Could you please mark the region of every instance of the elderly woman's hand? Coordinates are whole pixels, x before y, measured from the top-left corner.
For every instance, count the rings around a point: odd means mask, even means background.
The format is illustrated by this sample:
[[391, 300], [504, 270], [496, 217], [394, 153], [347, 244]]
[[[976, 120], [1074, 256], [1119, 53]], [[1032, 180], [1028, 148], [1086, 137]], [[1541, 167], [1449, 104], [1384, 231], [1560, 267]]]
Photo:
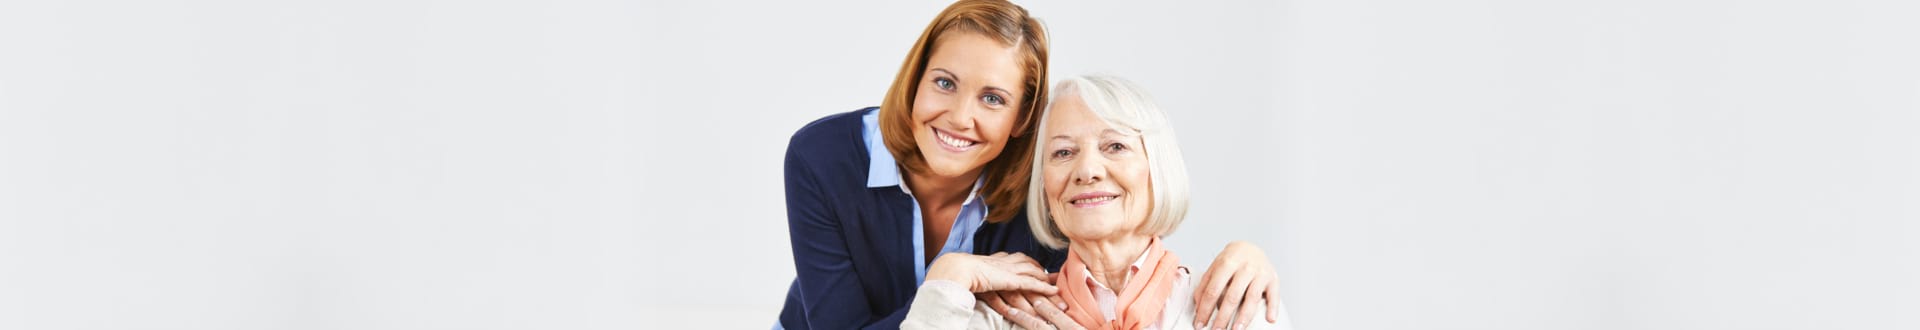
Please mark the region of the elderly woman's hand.
[[1279, 309], [1283, 305], [1279, 302], [1277, 273], [1262, 250], [1253, 244], [1242, 241], [1236, 241], [1229, 244], [1216, 258], [1203, 276], [1195, 293], [1195, 308], [1194, 327], [1199, 328], [1210, 323], [1216, 330], [1230, 326], [1234, 329], [1244, 329], [1260, 311], [1256, 310], [1257, 302], [1264, 300], [1266, 307], [1265, 313], [1267, 322], [1279, 322]]
[[[1045, 295], [1031, 292], [1011, 291], [997, 291], [993, 292], [976, 293], [976, 297], [1008, 320], [1024, 329], [1084, 329], [1063, 312], [1066, 306], [1058, 295]], [[1049, 274], [1049, 283], [1057, 280], [1057, 274]]]

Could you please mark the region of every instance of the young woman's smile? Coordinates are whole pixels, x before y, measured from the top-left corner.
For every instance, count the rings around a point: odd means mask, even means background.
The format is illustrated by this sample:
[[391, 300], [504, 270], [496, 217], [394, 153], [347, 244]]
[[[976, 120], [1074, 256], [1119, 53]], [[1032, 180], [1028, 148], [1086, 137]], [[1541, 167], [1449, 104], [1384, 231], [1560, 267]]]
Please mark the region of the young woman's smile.
[[928, 127], [933, 131], [935, 136], [941, 142], [940, 145], [944, 147], [943, 149], [954, 152], [967, 152], [978, 146], [979, 142], [977, 138], [970, 138], [955, 134], [949, 133], [936, 127]]

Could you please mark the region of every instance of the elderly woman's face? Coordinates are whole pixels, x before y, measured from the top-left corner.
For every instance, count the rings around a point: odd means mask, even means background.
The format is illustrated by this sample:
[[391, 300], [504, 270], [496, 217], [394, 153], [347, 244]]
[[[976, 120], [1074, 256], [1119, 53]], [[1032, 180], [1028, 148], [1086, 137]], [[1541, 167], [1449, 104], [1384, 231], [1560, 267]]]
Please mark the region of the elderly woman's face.
[[1152, 206], [1152, 191], [1148, 161], [1140, 136], [1128, 134], [1110, 126], [1089, 109], [1077, 95], [1062, 95], [1053, 105], [1046, 123], [1041, 168], [1047, 205], [1056, 225], [1070, 241], [1107, 238], [1135, 234], [1145, 222]]

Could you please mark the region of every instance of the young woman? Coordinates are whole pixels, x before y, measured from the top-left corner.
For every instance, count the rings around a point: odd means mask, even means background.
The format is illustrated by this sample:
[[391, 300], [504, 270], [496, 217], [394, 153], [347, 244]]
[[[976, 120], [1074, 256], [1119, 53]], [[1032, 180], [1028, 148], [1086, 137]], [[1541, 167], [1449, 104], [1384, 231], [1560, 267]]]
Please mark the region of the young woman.
[[[961, 0], [942, 10], [914, 44], [880, 107], [826, 116], [801, 128], [790, 140], [785, 161], [786, 208], [797, 277], [790, 287], [778, 326], [794, 329], [898, 328], [932, 258], [951, 252], [944, 262], [985, 274], [1023, 274], [981, 280], [991, 289], [979, 298], [1025, 327], [1038, 328], [1054, 323], [1070, 327], [1047, 295], [1053, 293], [1042, 270], [1058, 270], [1066, 253], [1039, 245], [1022, 214], [1029, 184], [1032, 137], [1046, 93], [1047, 39], [1040, 22], [1020, 7], [1002, 0]], [[1249, 244], [1233, 243], [1220, 253], [1194, 296], [1200, 315], [1239, 315], [1249, 319], [1258, 305], [1236, 298], [1277, 296], [1277, 280], [1263, 252]], [[1269, 320], [1278, 317], [1277, 308], [1267, 312]]]

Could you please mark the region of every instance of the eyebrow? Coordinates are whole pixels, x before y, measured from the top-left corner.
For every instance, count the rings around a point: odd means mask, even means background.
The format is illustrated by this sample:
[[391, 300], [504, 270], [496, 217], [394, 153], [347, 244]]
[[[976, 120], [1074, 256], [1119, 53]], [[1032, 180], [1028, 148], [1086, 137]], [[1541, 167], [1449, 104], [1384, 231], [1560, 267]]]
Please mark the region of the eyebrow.
[[[1012, 93], [1007, 91], [1007, 90], [997, 87], [993, 86], [986, 86], [986, 89], [994, 91], [997, 91], [1002, 94], [1006, 94], [1009, 95], [1009, 99], [1011, 97]], [[1011, 99], [1006, 101], [1011, 102]]]
[[948, 76], [950, 76], [957, 84], [960, 80], [957, 74], [955, 74], [947, 70], [940, 68], [933, 68], [929, 71], [935, 71], [943, 73]]
[[[1127, 135], [1118, 130], [1111, 128], [1107, 128], [1103, 130], [1098, 134], [1102, 136], [1113, 135], [1120, 135], [1125, 136]], [[1064, 134], [1057, 134], [1048, 139], [1049, 141], [1054, 140], [1059, 140], [1063, 139], [1070, 140], [1073, 138], [1072, 137]]]

